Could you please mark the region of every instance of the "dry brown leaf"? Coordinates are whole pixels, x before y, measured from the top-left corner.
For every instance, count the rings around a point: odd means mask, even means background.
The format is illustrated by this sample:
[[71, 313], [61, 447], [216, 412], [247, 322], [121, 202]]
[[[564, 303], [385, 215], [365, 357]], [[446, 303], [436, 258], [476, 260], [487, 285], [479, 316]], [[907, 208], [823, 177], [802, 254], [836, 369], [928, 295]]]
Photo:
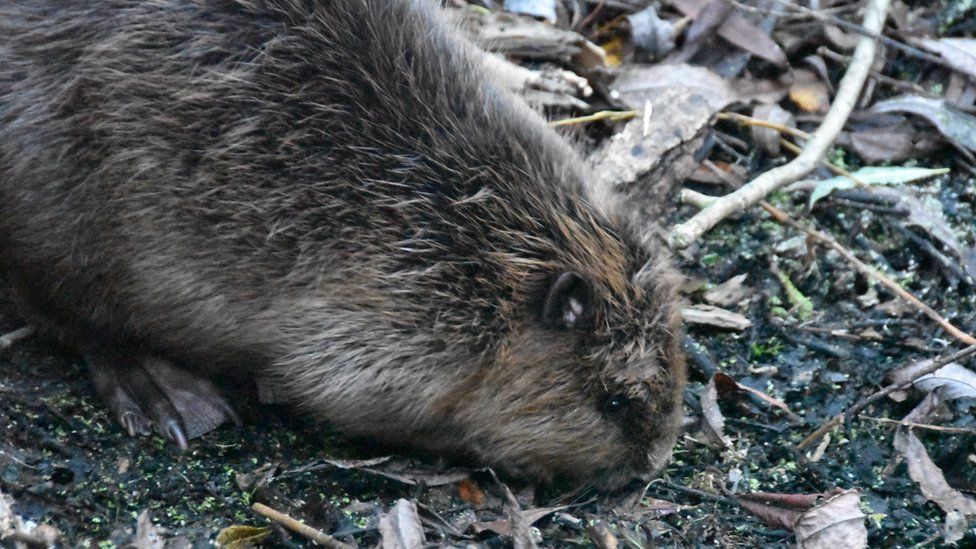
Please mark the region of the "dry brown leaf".
[[803, 111], [821, 113], [826, 112], [830, 106], [829, 92], [826, 85], [813, 72], [802, 69], [794, 71], [795, 79], [789, 90], [789, 96], [792, 102]]
[[722, 373], [716, 373], [713, 378], [716, 384], [716, 388], [719, 396], [723, 400], [747, 393], [752, 395], [769, 405], [778, 409], [785, 413], [790, 420], [795, 423], [800, 422], [800, 418], [793, 412], [786, 403], [767, 394], [761, 391], [740, 383], [730, 376]]
[[531, 528], [532, 522], [526, 514], [522, 511], [518, 502], [511, 490], [505, 485], [500, 483], [506, 497], [505, 510], [509, 517], [510, 530], [514, 549], [534, 549], [537, 545], [532, 535]]
[[710, 305], [698, 304], [683, 307], [680, 312], [684, 322], [692, 324], [700, 324], [739, 331], [743, 330], [752, 326], [751, 321], [743, 315], [717, 307]]
[[137, 518], [135, 542], [136, 549], [163, 549], [165, 546], [162, 529], [154, 525], [148, 510], [144, 510]]
[[[914, 386], [926, 392], [930, 392], [940, 387], [944, 387], [942, 395], [947, 400], [966, 397], [976, 397], [976, 373], [957, 363], [953, 362], [946, 365], [932, 373], [920, 377], [915, 381]], [[933, 363], [933, 359], [925, 359], [893, 370], [885, 377], [893, 384], [900, 384], [915, 379], [919, 372], [927, 368]], [[897, 401], [903, 401], [906, 395], [903, 391], [897, 391], [888, 396]]]
[[867, 547], [867, 529], [865, 525], [865, 516], [859, 507], [860, 499], [858, 490], [848, 490], [828, 498], [824, 502], [805, 512], [798, 518], [794, 530], [797, 540], [797, 544], [800, 549], [856, 549]]
[[976, 80], [976, 39], [968, 38], [942, 38], [938, 39], [924, 38], [909, 38], [912, 43], [930, 51], [938, 54], [954, 68], [960, 72]]
[[715, 113], [739, 99], [739, 95], [725, 78], [703, 67], [680, 63], [678, 64], [641, 66], [637, 65], [623, 69], [613, 83], [613, 88], [619, 95], [619, 99], [633, 109], [641, 109], [648, 100], [652, 101], [666, 89], [686, 90], [689, 95], [697, 96], [699, 101], [704, 101]]
[[16, 531], [19, 527], [20, 519], [13, 512], [13, 501], [0, 491], [0, 538], [5, 537]]
[[924, 496], [929, 500], [937, 504], [946, 514], [944, 529], [945, 542], [950, 545], [961, 539], [968, 527], [969, 520], [976, 518], [976, 500], [951, 487], [946, 480], [941, 469], [930, 458], [924, 446], [909, 428], [901, 427], [895, 433], [894, 446], [907, 463], [909, 475], [919, 486]]
[[688, 179], [694, 182], [719, 185], [723, 185], [731, 181], [737, 187], [742, 185], [746, 179], [747, 169], [742, 166], [720, 161], [712, 161], [711, 165], [721, 171], [721, 176], [704, 164], [697, 165], [693, 173], [689, 175]]
[[270, 527], [257, 527], [241, 525], [232, 525], [220, 531], [216, 539], [217, 546], [226, 549], [247, 549], [257, 546], [272, 533]]
[[634, 45], [654, 58], [660, 58], [674, 49], [676, 36], [678, 32], [674, 23], [658, 16], [656, 7], [652, 5], [627, 17], [631, 32], [631, 37]]
[[967, 154], [976, 151], [976, 116], [964, 112], [950, 105], [943, 100], [910, 95], [902, 95], [877, 103], [870, 110], [877, 113], [906, 112], [922, 117], [932, 124], [958, 148]]
[[603, 522], [596, 522], [586, 530], [590, 539], [598, 549], [617, 549], [619, 545], [617, 538]]
[[976, 398], [976, 373], [971, 370], [956, 363], [950, 363], [932, 373], [919, 378], [914, 385], [924, 391], [929, 392], [942, 387], [942, 397], [947, 400], [952, 400], [960, 398]]
[[[768, 122], [779, 124], [788, 127], [795, 127], [795, 121], [793, 115], [775, 103], [765, 103], [756, 106], [752, 113], [752, 117]], [[753, 125], [750, 129], [750, 134], [753, 141], [767, 154], [774, 157], [780, 155], [780, 133], [774, 129]]]
[[802, 513], [810, 509], [823, 494], [786, 494], [778, 493], [759, 492], [741, 495], [737, 499], [742, 506], [769, 526], [792, 530]]
[[639, 505], [636, 509], [641, 514], [651, 514], [658, 517], [664, 516], [678, 512], [686, 508], [685, 506], [665, 500], [655, 498], [645, 497], [640, 500]]
[[701, 395], [701, 404], [703, 416], [702, 428], [706, 436], [715, 443], [728, 448], [732, 448], [732, 442], [724, 433], [724, 429], [725, 419], [718, 405], [716, 382], [714, 377], [709, 381]]
[[754, 290], [744, 284], [748, 274], [740, 274], [729, 279], [715, 286], [704, 293], [703, 299], [713, 305], [721, 307], [728, 307], [736, 305], [752, 297]]
[[[942, 141], [939, 137], [931, 132], [921, 131], [912, 123], [906, 119], [902, 119], [893, 123], [881, 126], [857, 130], [846, 137], [854, 151], [867, 164], [875, 164], [919, 158], [936, 150]], [[839, 139], [838, 143], [844, 145], [846, 141]]]
[[557, 20], [556, 5], [555, 0], [504, 0], [504, 7], [505, 11], [531, 16], [545, 21], [553, 24]]
[[430, 467], [414, 463], [408, 460], [386, 457], [362, 460], [324, 459], [320, 461], [342, 469], [353, 469], [385, 477], [409, 485], [415, 485], [422, 484], [430, 487], [447, 485], [456, 483], [468, 477], [470, 471], [462, 469], [449, 469]]
[[380, 519], [379, 528], [382, 538], [382, 549], [422, 549], [425, 544], [424, 532], [415, 503], [402, 498], [397, 500], [391, 510]]
[[[783, 67], [787, 65], [786, 55], [778, 45], [758, 27], [738, 13], [732, 13], [718, 28], [717, 33], [720, 37], [739, 48], [776, 65]], [[673, 6], [688, 16], [695, 17], [709, 4], [709, 0], [668, 0], [667, 3]]]
[[485, 498], [485, 494], [481, 489], [476, 482], [469, 478], [465, 478], [459, 482], [457, 486], [460, 499], [476, 508], [481, 508], [484, 504]]

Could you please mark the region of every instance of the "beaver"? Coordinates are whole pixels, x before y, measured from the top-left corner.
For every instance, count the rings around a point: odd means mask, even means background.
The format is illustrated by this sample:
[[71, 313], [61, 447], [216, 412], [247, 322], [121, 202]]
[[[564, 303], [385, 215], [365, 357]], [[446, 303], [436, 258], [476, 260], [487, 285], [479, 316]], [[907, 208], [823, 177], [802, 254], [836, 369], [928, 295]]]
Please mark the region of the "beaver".
[[356, 437], [439, 455], [461, 457], [543, 483], [558, 480], [613, 486], [657, 471], [669, 456], [676, 437], [685, 372], [678, 342], [677, 275], [664, 249], [638, 234], [586, 189], [590, 176], [578, 152], [486, 70], [482, 53], [463, 39], [427, 0], [7, 0], [0, 8], [0, 255], [5, 271], [37, 319], [85, 355], [96, 389], [129, 435], [160, 431], [180, 445], [235, 416], [212, 377], [221, 372], [240, 378], [269, 378], [295, 407]]

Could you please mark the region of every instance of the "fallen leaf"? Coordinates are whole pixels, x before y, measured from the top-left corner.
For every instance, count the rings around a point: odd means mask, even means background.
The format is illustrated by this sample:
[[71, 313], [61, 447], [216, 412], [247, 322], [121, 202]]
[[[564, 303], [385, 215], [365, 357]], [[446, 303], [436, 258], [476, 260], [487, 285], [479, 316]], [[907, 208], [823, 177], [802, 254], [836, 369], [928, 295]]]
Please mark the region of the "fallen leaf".
[[722, 0], [708, 0], [694, 17], [692, 23], [685, 33], [685, 44], [700, 42], [705, 38], [714, 34], [715, 29], [725, 22], [729, 15], [733, 13], [733, 9], [732, 5]]
[[922, 117], [932, 124], [957, 147], [968, 152], [976, 151], [976, 117], [961, 111], [947, 104], [944, 100], [908, 95], [903, 95], [876, 104], [870, 109], [874, 112], [882, 113], [891, 112], [906, 112]]
[[906, 118], [893, 123], [877, 127], [857, 130], [849, 135], [850, 145], [858, 156], [867, 164], [875, 164], [885, 162], [893, 162], [919, 158], [936, 150], [943, 141], [939, 136], [930, 132], [922, 131]]
[[13, 501], [0, 491], [0, 538], [6, 537], [19, 529], [20, 519], [13, 512]]
[[742, 494], [737, 499], [742, 506], [770, 527], [784, 528], [792, 531], [802, 513], [810, 509], [824, 494], [791, 494], [760, 492], [746, 494]]
[[932, 52], [939, 54], [950, 66], [976, 80], [976, 39], [968, 38], [942, 38], [936, 39], [917, 37], [909, 40], [914, 44]]
[[946, 219], [942, 211], [942, 205], [937, 199], [931, 198], [924, 200], [919, 199], [906, 189], [895, 187], [876, 187], [870, 187], [870, 192], [884, 198], [896, 208], [908, 214], [906, 225], [917, 227], [921, 229], [955, 255], [962, 267], [969, 276], [976, 279], [976, 248], [963, 245], [957, 237], [955, 230]]
[[162, 533], [162, 529], [154, 525], [148, 510], [145, 510], [138, 515], [136, 527], [135, 545], [136, 549], [164, 549], [165, 543]]
[[416, 504], [403, 498], [397, 500], [389, 512], [381, 517], [379, 523], [379, 528], [382, 538], [382, 549], [422, 549], [426, 543]]
[[804, 320], [808, 318], [812, 315], [814, 310], [812, 301], [797, 288], [788, 275], [779, 269], [775, 261], [771, 265], [772, 270], [779, 280], [785, 292], [788, 301], [791, 306], [791, 312], [795, 313], [797, 318]]
[[645, 497], [640, 500], [637, 509], [640, 514], [653, 514], [654, 516], [661, 517], [679, 512], [685, 509], [685, 506], [665, 500], [655, 498]]
[[794, 529], [799, 549], [856, 549], [867, 547], [867, 529], [865, 525], [865, 516], [859, 507], [860, 499], [858, 490], [848, 490], [828, 498], [824, 502], [805, 512], [798, 518]]
[[[925, 392], [931, 392], [942, 386], [943, 398], [950, 400], [967, 397], [976, 397], [976, 373], [958, 363], [952, 362], [929, 374], [922, 376], [915, 380], [914, 385]], [[933, 363], [933, 359], [926, 359], [895, 369], [885, 377], [893, 384], [901, 384], [916, 378], [917, 372], [922, 371]], [[892, 397], [897, 401], [896, 395], [892, 393]]]
[[789, 90], [789, 96], [792, 102], [803, 111], [808, 112], [822, 113], [827, 111], [830, 106], [829, 92], [826, 86], [814, 72], [803, 69], [794, 70], [794, 81]]
[[707, 437], [715, 443], [728, 448], [732, 448], [732, 442], [724, 433], [724, 429], [725, 419], [718, 405], [717, 393], [715, 377], [709, 380], [709, 381], [701, 395], [700, 400], [703, 416], [703, 420], [702, 424], [703, 430]]
[[[898, 185], [946, 174], [951, 171], [947, 168], [934, 168], [890, 166], [886, 167], [864, 167], [852, 173], [855, 178], [868, 185]], [[811, 209], [815, 203], [836, 190], [845, 190], [855, 188], [859, 186], [852, 179], [845, 176], [838, 176], [818, 181], [810, 194], [808, 205]]]
[[710, 305], [700, 304], [686, 306], [681, 308], [681, 315], [684, 322], [691, 324], [699, 324], [740, 331], [748, 328], [752, 326], [752, 322], [746, 317], [738, 313]]
[[767, 394], [761, 391], [740, 383], [730, 376], [722, 373], [717, 373], [713, 376], [719, 396], [724, 400], [743, 393], [751, 394], [763, 402], [784, 412], [791, 422], [798, 423], [802, 420], [792, 411], [786, 403]]
[[941, 470], [930, 458], [924, 446], [909, 428], [899, 427], [894, 436], [894, 446], [907, 463], [909, 475], [919, 486], [924, 496], [929, 500], [937, 504], [946, 514], [944, 529], [945, 543], [952, 544], [962, 539], [968, 527], [968, 521], [976, 516], [976, 500], [951, 487], [946, 480]]
[[[739, 48], [783, 68], [787, 65], [787, 58], [782, 49], [767, 35], [758, 27], [738, 13], [732, 13], [718, 28], [717, 33], [720, 37]], [[696, 17], [709, 4], [709, 0], [668, 0], [667, 3], [673, 6], [686, 15], [692, 17]]]
[[[775, 103], [764, 103], [755, 107], [752, 114], [754, 118], [788, 127], [795, 127], [795, 121], [793, 115]], [[773, 129], [754, 125], [749, 127], [752, 140], [767, 154], [771, 156], [779, 156], [781, 147], [780, 143], [781, 137], [779, 132]]]
[[226, 549], [247, 549], [257, 546], [271, 534], [271, 529], [268, 527], [256, 527], [241, 525], [232, 525], [220, 531], [216, 538], [216, 542], [219, 547]]
[[598, 549], [617, 549], [619, 545], [617, 538], [610, 530], [605, 523], [599, 521], [591, 525], [587, 530], [590, 539]]
[[478, 484], [469, 478], [465, 478], [459, 482], [457, 486], [460, 499], [476, 508], [481, 508], [484, 504], [485, 498], [485, 494], [478, 485]]
[[412, 463], [408, 460], [392, 459], [388, 456], [366, 460], [352, 460], [324, 459], [320, 461], [342, 469], [353, 469], [385, 477], [409, 485], [415, 485], [422, 484], [429, 487], [440, 486], [456, 483], [468, 477], [471, 471], [464, 469], [449, 469], [429, 467]]
[[517, 13], [534, 17], [544, 20], [551, 23], [557, 20], [556, 4], [555, 0], [504, 0], [504, 10], [508, 12]]
[[531, 531], [532, 520], [522, 511], [518, 502], [511, 490], [505, 485], [500, 483], [506, 497], [505, 510], [509, 517], [509, 521], [511, 528], [511, 535], [514, 549], [534, 549], [537, 545]]
[[740, 304], [753, 296], [754, 290], [744, 284], [748, 274], [740, 274], [729, 279], [713, 287], [703, 294], [703, 299], [713, 305], [721, 307], [728, 307]]
[[631, 30], [631, 35], [634, 45], [655, 59], [662, 57], [675, 48], [675, 40], [678, 31], [673, 23], [658, 16], [656, 7], [652, 5], [626, 17]]
[[727, 80], [706, 68], [687, 64], [671, 64], [667, 65], [634, 66], [623, 69], [614, 81], [612, 88], [619, 94], [619, 99], [633, 109], [641, 109], [648, 100], [652, 101], [666, 89], [680, 89], [706, 103], [715, 113], [737, 100], [739, 96]]

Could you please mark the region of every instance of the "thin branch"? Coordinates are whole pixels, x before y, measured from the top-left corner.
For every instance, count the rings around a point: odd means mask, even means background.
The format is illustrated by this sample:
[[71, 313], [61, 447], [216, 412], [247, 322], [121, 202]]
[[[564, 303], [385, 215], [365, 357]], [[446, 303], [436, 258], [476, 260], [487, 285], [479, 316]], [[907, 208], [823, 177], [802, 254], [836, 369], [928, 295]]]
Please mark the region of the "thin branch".
[[895, 49], [900, 50], [909, 55], [944, 67], [953, 70], [957, 70], [948, 63], [945, 59], [883, 35], [880, 27], [876, 30], [868, 28], [867, 24], [862, 26], [831, 15], [783, 0], [772, 0], [789, 10], [807, 15], [822, 22], [829, 23], [880, 42]]
[[574, 125], [602, 120], [619, 121], [632, 119], [638, 115], [639, 111], [634, 110], [626, 111], [616, 111], [604, 110], [588, 115], [557, 120], [549, 122], [549, 126], [556, 127], [570, 125]]
[[936, 425], [919, 423], [909, 421], [875, 417], [869, 416], [862, 416], [861, 419], [881, 423], [913, 428], [935, 431], [950, 434], [963, 434], [976, 435], [976, 429], [953, 427], [948, 427]]
[[0, 336], [0, 351], [11, 346], [18, 341], [32, 336], [35, 332], [34, 326], [26, 326]]
[[976, 345], [971, 345], [950, 355], [937, 359], [931, 364], [915, 373], [912, 379], [889, 385], [862, 399], [849, 408], [843, 413], [833, 417], [796, 445], [801, 452], [816, 442], [825, 434], [841, 424], [847, 419], [853, 418], [870, 405], [896, 391], [904, 390], [912, 386], [919, 378], [932, 373], [950, 363], [959, 361], [976, 353]]
[[804, 232], [811, 237], [826, 244], [836, 251], [863, 274], [885, 286], [898, 297], [908, 302], [938, 324], [948, 333], [958, 340], [968, 345], [976, 345], [976, 339], [953, 325], [930, 306], [924, 303], [893, 280], [873, 267], [863, 262], [829, 235], [802, 225], [793, 219], [785, 212], [763, 200], [760, 203], [763, 208], [772, 215], [777, 222], [788, 225]]
[[251, 509], [255, 512], [271, 520], [280, 524], [286, 528], [305, 537], [310, 540], [324, 547], [332, 549], [354, 549], [353, 546], [340, 541], [285, 514], [260, 503], [253, 503]]
[[891, 384], [863, 399], [854, 405], [845, 412], [845, 416], [849, 418], [858, 414], [868, 406], [893, 392], [906, 389], [913, 385], [920, 377], [933, 373], [944, 366], [953, 362], [957, 362], [976, 353], [976, 345], [971, 345], [961, 350], [945, 357], [936, 360], [931, 364], [915, 373], [912, 379], [899, 383]]
[[[718, 223], [733, 213], [742, 211], [758, 202], [773, 191], [810, 173], [824, 155], [846, 122], [855, 105], [875, 57], [876, 43], [871, 37], [862, 36], [854, 52], [852, 61], [840, 83], [832, 105], [819, 128], [814, 132], [800, 155], [787, 164], [767, 171], [739, 189], [719, 199], [673, 230], [669, 238], [671, 245], [678, 248], [686, 247]], [[864, 27], [870, 31], [880, 32], [886, 17], [890, 0], [869, 0], [865, 10]]]
[[791, 135], [800, 139], [806, 140], [810, 138], [810, 134], [796, 128], [742, 114], [733, 112], [721, 112], [716, 115], [716, 120], [722, 120], [733, 121], [746, 126], [754, 126], [772, 129], [780, 133]]

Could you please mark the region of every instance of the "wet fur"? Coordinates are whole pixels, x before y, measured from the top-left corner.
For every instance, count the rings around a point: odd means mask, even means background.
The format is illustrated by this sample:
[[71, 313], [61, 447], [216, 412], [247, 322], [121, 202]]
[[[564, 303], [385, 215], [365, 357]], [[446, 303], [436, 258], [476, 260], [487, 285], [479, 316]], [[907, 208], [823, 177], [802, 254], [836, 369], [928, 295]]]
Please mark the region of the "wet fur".
[[[323, 0], [9, 0], [0, 7], [0, 257], [34, 308], [81, 348], [146, 348], [204, 373], [227, 368], [279, 378], [297, 405], [351, 433], [440, 452], [464, 454], [533, 478], [602, 479], [613, 485], [662, 466], [675, 439], [684, 369], [676, 344], [676, 278], [662, 251], [631, 236], [586, 199], [586, 170], [577, 154], [532, 111], [485, 75], [480, 58], [424, 1]], [[545, 292], [561, 272], [577, 272], [591, 284], [595, 298], [588, 330], [547, 328], [539, 319]], [[607, 414], [603, 403], [614, 394], [628, 395], [633, 405], [621, 414]]]

